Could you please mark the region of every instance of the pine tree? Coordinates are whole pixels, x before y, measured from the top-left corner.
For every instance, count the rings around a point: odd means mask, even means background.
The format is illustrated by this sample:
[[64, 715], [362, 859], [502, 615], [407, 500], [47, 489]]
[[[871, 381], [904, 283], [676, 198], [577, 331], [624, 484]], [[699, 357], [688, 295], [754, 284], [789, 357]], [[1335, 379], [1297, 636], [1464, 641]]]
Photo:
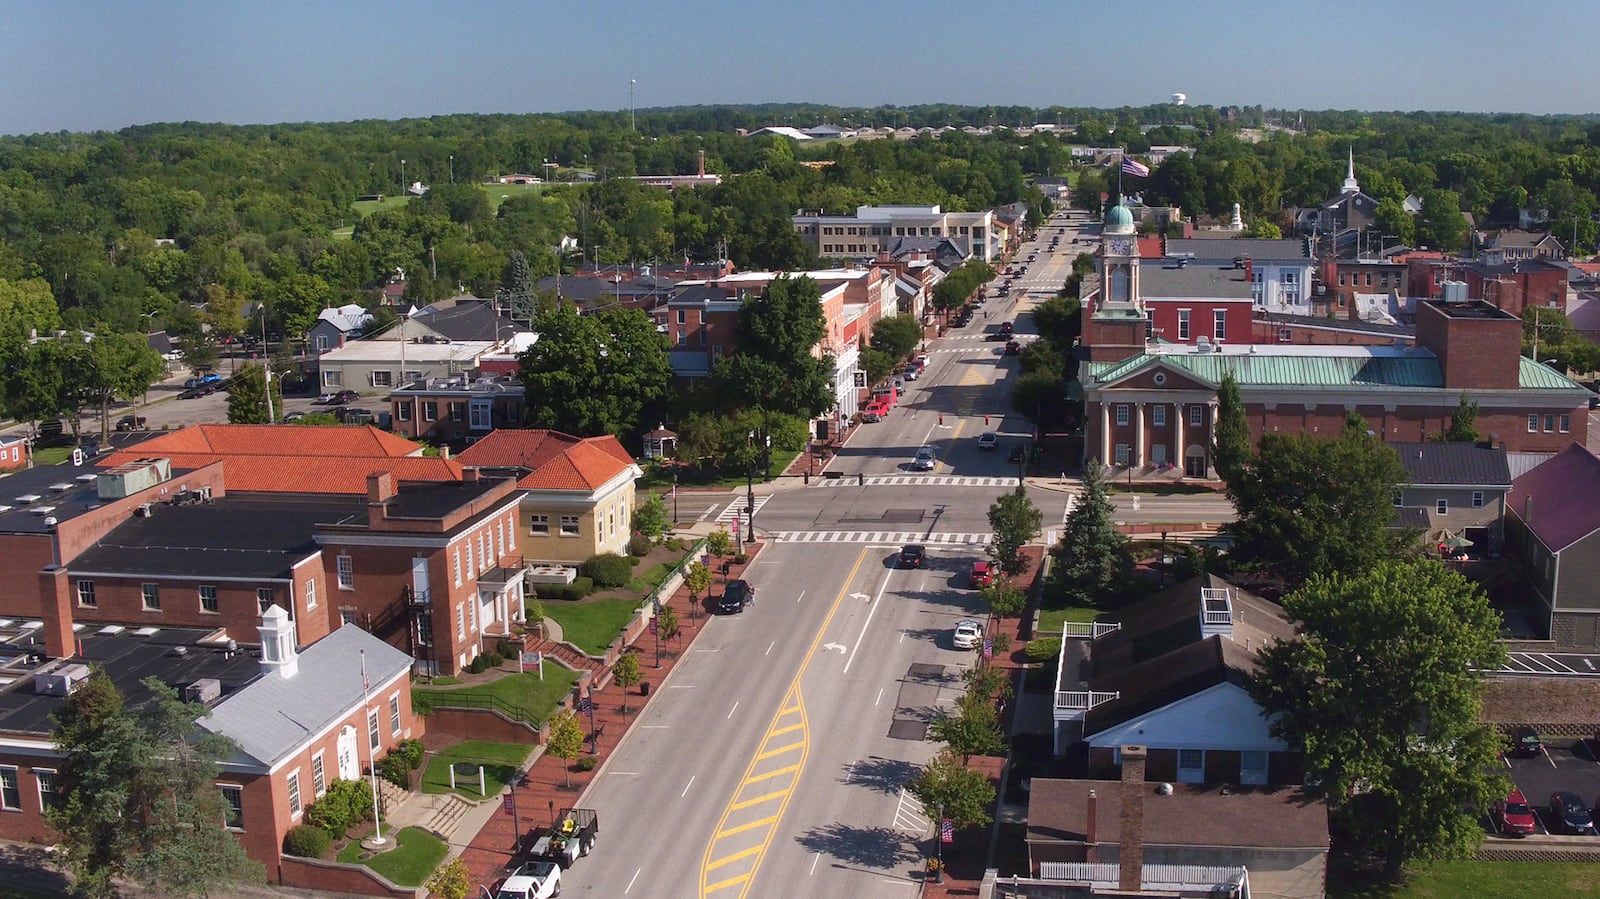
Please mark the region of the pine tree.
[[229, 386], [228, 409], [228, 419], [231, 424], [271, 424], [273, 416], [281, 417], [283, 410], [280, 382], [273, 382], [272, 415], [269, 414], [263, 367], [256, 364], [247, 364], [240, 369]]
[[1114, 588], [1129, 566], [1127, 538], [1114, 527], [1114, 508], [1107, 495], [1107, 488], [1100, 461], [1092, 459], [1087, 462], [1083, 480], [1084, 490], [1066, 521], [1060, 541], [1052, 550], [1053, 562], [1048, 588], [1052, 601], [1068, 605], [1093, 605]]
[[1238, 384], [1231, 374], [1225, 375], [1218, 389], [1218, 418], [1214, 440], [1213, 453], [1214, 467], [1224, 481], [1232, 483], [1242, 471], [1253, 452], [1250, 436], [1250, 430]]

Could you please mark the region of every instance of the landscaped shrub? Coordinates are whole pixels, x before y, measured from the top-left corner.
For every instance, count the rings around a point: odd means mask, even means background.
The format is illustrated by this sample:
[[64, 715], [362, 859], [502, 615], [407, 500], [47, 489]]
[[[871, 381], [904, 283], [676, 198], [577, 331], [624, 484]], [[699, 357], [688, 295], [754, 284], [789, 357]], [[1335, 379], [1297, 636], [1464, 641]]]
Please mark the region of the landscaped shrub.
[[632, 575], [631, 571], [632, 565], [628, 557], [612, 553], [596, 554], [583, 562], [580, 568], [582, 575], [592, 580], [593, 584], [603, 588], [614, 588], [624, 586]]
[[1043, 663], [1055, 658], [1060, 653], [1062, 641], [1060, 637], [1045, 637], [1029, 641], [1024, 648], [1025, 654], [1030, 661], [1036, 663]]
[[684, 539], [676, 537], [671, 537], [666, 542], [667, 548], [675, 552], [682, 552], [686, 550], [688, 545]]
[[422, 741], [418, 739], [407, 739], [397, 745], [394, 752], [403, 754], [410, 768], [414, 770], [420, 767], [425, 755], [425, 749]]
[[586, 755], [577, 759], [573, 766], [578, 772], [586, 772], [591, 771], [598, 767], [599, 761], [598, 756]]
[[481, 674], [487, 667], [487, 656], [480, 654], [472, 659], [468, 666], [468, 671], [473, 674]]
[[379, 765], [379, 775], [386, 780], [404, 789], [411, 789], [409, 773], [412, 769], [409, 760], [399, 747], [387, 754]]
[[628, 541], [626, 547], [628, 554], [635, 557], [641, 557], [649, 554], [654, 544], [650, 537], [640, 534], [635, 534]]
[[284, 854], [308, 858], [323, 858], [332, 843], [332, 835], [323, 828], [308, 824], [302, 824], [292, 828], [285, 834], [283, 848]]
[[562, 598], [570, 600], [582, 599], [594, 591], [595, 582], [592, 578], [581, 576], [576, 578], [572, 583], [564, 586]]
[[351, 827], [368, 817], [371, 811], [372, 796], [368, 785], [351, 780], [334, 780], [328, 787], [325, 793], [310, 806], [306, 813], [306, 822], [320, 828], [332, 835], [342, 835]]

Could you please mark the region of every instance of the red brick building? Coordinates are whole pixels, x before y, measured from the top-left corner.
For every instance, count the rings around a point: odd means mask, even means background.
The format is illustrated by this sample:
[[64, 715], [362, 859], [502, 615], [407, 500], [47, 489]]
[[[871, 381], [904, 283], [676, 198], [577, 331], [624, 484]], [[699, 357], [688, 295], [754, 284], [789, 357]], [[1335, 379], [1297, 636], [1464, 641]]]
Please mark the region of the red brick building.
[[468, 378], [462, 375], [443, 379], [424, 379], [399, 387], [388, 395], [393, 433], [415, 440], [425, 440], [438, 444], [469, 444], [497, 429], [521, 427], [525, 403], [525, 389], [516, 376]]

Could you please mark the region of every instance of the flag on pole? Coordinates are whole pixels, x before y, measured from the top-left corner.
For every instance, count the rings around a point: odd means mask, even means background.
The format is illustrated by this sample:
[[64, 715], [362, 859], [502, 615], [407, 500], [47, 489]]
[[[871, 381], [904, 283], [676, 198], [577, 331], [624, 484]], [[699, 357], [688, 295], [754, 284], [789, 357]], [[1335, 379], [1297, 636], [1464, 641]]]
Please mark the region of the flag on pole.
[[945, 844], [952, 844], [954, 841], [954, 834], [953, 821], [950, 819], [944, 819], [941, 823], [941, 842]]
[[1130, 157], [1124, 156], [1121, 165], [1121, 172], [1139, 177], [1147, 177], [1150, 172], [1149, 167], [1135, 160]]
[[588, 713], [594, 711], [594, 703], [592, 699], [587, 696], [579, 700], [577, 707], [577, 711], [581, 713]]

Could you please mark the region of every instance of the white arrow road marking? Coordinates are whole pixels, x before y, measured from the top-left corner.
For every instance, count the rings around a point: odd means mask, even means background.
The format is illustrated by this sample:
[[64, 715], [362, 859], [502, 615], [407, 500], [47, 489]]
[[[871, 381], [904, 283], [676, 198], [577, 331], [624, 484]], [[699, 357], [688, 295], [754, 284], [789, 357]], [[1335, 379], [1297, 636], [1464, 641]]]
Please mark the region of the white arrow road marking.
[[865, 593], [858, 592], [850, 594], [851, 599], [858, 599], [864, 601], [870, 601], [871, 597]]
[[847, 651], [847, 647], [842, 644], [829, 642], [821, 647], [826, 651], [838, 650], [842, 655]]

